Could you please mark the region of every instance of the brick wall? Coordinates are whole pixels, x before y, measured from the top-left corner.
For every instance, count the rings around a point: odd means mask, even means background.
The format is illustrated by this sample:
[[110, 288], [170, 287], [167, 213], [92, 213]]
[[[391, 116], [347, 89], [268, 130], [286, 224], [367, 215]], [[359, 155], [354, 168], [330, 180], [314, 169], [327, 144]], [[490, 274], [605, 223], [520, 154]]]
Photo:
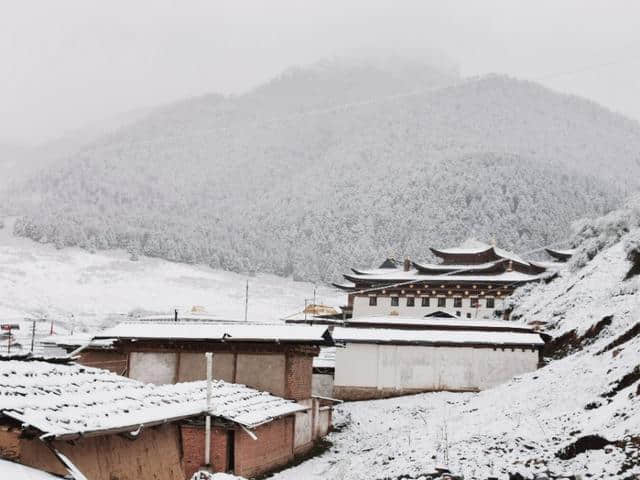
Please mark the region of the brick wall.
[[235, 444], [235, 474], [249, 478], [260, 475], [274, 469], [285, 465], [293, 460], [293, 417], [289, 416], [269, 423], [255, 429], [254, 433], [258, 437], [255, 441], [245, 432], [240, 430], [236, 431]]
[[[200, 426], [191, 426], [183, 425], [181, 430], [183, 457], [183, 463], [187, 480], [190, 479], [192, 475], [204, 465], [205, 429]], [[215, 472], [226, 472], [228, 469], [228, 461], [227, 457], [228, 445], [228, 431], [217, 427], [212, 427], [211, 436], [211, 456], [212, 470]]]
[[308, 355], [294, 354], [288, 354], [286, 360], [286, 381], [285, 398], [296, 400], [302, 400], [311, 398], [312, 394], [312, 361], [313, 357]]

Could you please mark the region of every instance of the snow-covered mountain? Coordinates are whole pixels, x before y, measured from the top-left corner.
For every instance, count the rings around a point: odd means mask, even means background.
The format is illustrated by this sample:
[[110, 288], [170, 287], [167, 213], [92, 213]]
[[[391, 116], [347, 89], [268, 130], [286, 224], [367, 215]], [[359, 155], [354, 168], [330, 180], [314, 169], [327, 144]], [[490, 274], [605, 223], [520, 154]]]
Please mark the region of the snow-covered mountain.
[[370, 265], [389, 255], [423, 257], [429, 245], [455, 243], [472, 236], [522, 251], [566, 237], [571, 221], [584, 215], [605, 213], [640, 182], [640, 125], [585, 100], [555, 93], [536, 84], [499, 76], [465, 80], [416, 62], [399, 61], [383, 63], [335, 61], [290, 71], [242, 96], [207, 95], [157, 109], [141, 120], [97, 140], [15, 190], [11, 196], [15, 210], [25, 215], [16, 232], [39, 241], [94, 249], [123, 248], [146, 255], [238, 271], [255, 270], [310, 279], [331, 279], [351, 264]]
[[521, 290], [514, 316], [522, 321], [546, 323], [546, 332], [555, 336], [547, 350], [547, 365], [536, 371], [515, 378], [507, 384], [476, 394], [434, 393], [375, 401], [349, 403], [339, 407], [336, 422], [345, 424], [328, 438], [332, 447], [324, 454], [275, 476], [277, 480], [304, 479], [388, 479], [427, 478], [440, 464], [469, 479], [497, 478], [501, 480], [545, 478], [637, 479], [640, 471], [640, 268], [640, 206], [615, 212], [604, 218], [584, 221], [575, 241], [580, 244], [579, 251], [570, 268], [554, 281]]

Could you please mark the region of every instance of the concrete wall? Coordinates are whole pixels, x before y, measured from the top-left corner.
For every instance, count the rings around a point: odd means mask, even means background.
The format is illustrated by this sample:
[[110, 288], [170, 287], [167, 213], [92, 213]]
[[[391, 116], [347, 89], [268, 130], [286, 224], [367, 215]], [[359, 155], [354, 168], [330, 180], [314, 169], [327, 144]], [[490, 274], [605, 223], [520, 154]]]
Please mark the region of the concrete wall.
[[284, 397], [286, 392], [286, 376], [285, 372], [286, 364], [286, 358], [284, 354], [238, 354], [237, 357], [235, 382], [243, 384], [254, 388], [272, 393], [278, 396]]
[[333, 397], [333, 388], [334, 382], [333, 375], [327, 374], [320, 374], [314, 373], [312, 377], [312, 391], [313, 395], [327, 397]]
[[133, 352], [131, 352], [129, 359], [129, 377], [146, 383], [150, 383], [158, 385], [175, 383], [177, 376], [178, 353]]
[[[213, 357], [213, 377], [235, 383], [239, 383], [280, 396], [296, 399], [301, 398], [309, 398], [311, 394], [311, 357], [307, 356], [293, 357], [287, 374], [287, 362], [285, 354], [215, 353]], [[132, 352], [129, 358], [129, 376], [146, 383], [165, 384], [206, 379], [206, 362], [204, 353], [180, 353]]]
[[[313, 408], [305, 412], [300, 412], [295, 414], [294, 433], [294, 439], [293, 443], [294, 447], [294, 453], [297, 454], [303, 453], [313, 446], [313, 439], [314, 425]], [[304, 405], [313, 407], [315, 402], [311, 399], [298, 402]]]
[[421, 307], [421, 296], [415, 296], [415, 307], [408, 307], [406, 304], [406, 297], [400, 297], [398, 307], [391, 307], [391, 296], [377, 296], [377, 306], [369, 306], [369, 296], [356, 296], [354, 299], [353, 317], [392, 315], [419, 317], [441, 310], [446, 310], [452, 312], [460, 311], [460, 318], [467, 318], [467, 314], [470, 314], [472, 319], [490, 319], [495, 318], [494, 313], [496, 309], [503, 310], [503, 300], [495, 298], [495, 308], [491, 309], [486, 308], [485, 298], [480, 298], [480, 308], [471, 308], [471, 299], [467, 297], [462, 299], [462, 307], [458, 308], [454, 307], [454, 298], [445, 298], [446, 307], [438, 307], [437, 297], [430, 297], [430, 305], [427, 307]]
[[[143, 479], [166, 480], [185, 479], [185, 473], [182, 467], [180, 437], [178, 427], [172, 424], [141, 431], [140, 437], [132, 441], [118, 435], [84, 438], [77, 440], [73, 443], [63, 442], [54, 442], [54, 446], [66, 456], [90, 480], [138, 480]], [[60, 475], [68, 474], [54, 454], [40, 441], [21, 439], [19, 459], [20, 463]]]
[[447, 390], [456, 391], [482, 390], [504, 382], [516, 375], [537, 369], [538, 351], [530, 349], [522, 350], [463, 347], [447, 347], [400, 345], [384, 345], [349, 343], [345, 348], [337, 349], [334, 385], [334, 396], [347, 400], [385, 397], [414, 392]]

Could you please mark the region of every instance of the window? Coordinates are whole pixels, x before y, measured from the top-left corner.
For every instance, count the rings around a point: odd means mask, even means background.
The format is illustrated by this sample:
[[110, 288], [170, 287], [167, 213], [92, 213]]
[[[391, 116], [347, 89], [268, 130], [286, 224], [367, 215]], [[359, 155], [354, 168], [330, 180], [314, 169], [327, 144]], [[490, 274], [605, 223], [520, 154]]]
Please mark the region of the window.
[[438, 300], [438, 307], [446, 307], [446, 298], [442, 297], [439, 297]]
[[466, 317], [470, 319], [471, 317], [471, 313], [467, 313], [466, 316]]
[[369, 306], [377, 306], [377, 297], [375, 296], [370, 296], [369, 299]]
[[391, 297], [391, 306], [395, 307], [399, 306], [399, 297]]
[[477, 298], [471, 298], [470, 300], [470, 304], [471, 308], [478, 308], [479, 306], [479, 299]]
[[413, 297], [407, 297], [406, 300], [406, 306], [409, 307], [414, 307], [415, 305], [415, 298]]
[[429, 297], [422, 297], [421, 302], [422, 307], [428, 307], [430, 306]]
[[457, 297], [455, 298], [454, 299], [454, 308], [461, 308], [462, 306], [462, 298], [458, 297]]
[[487, 298], [486, 301], [486, 307], [489, 308], [495, 308], [495, 299], [493, 298]]
[[460, 317], [461, 316], [461, 312], [460, 311], [456, 311], [456, 316]]

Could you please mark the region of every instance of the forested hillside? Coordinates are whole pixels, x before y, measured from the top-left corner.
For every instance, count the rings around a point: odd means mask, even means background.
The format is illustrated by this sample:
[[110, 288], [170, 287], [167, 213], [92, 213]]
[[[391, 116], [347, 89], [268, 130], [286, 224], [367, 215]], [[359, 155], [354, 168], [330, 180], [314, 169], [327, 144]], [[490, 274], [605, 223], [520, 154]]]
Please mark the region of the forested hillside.
[[77, 245], [90, 249], [128, 248], [134, 256], [141, 254], [239, 271], [254, 270], [311, 279], [331, 279], [350, 264], [371, 265], [387, 255], [425, 257], [428, 245], [454, 243], [470, 236], [485, 240], [494, 239], [504, 246], [521, 251], [566, 237], [571, 221], [585, 215], [607, 212], [640, 183], [640, 125], [584, 100], [557, 94], [535, 84], [497, 76], [466, 80], [412, 62], [354, 63], [336, 61], [290, 71], [247, 94], [229, 97], [211, 94], [158, 109], [139, 122], [100, 139], [16, 189], [12, 195], [13, 208], [24, 216], [16, 225], [16, 233], [60, 246]]

